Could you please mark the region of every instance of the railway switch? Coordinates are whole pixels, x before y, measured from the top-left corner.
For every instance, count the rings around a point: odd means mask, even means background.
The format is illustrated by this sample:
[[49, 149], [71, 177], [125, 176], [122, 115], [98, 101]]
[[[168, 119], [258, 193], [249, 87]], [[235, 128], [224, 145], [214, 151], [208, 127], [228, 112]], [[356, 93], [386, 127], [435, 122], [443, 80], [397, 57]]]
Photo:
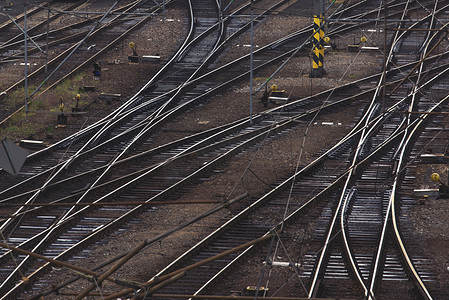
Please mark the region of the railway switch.
[[131, 42], [130, 41], [129, 46], [132, 50], [132, 55], [128, 56], [128, 62], [133, 63], [139, 63], [139, 57], [137, 53], [136, 46], [137, 45], [133, 42]]
[[439, 182], [440, 180], [440, 175], [437, 173], [433, 173], [431, 176], [431, 180], [435, 182]]
[[275, 85], [274, 84], [271, 88], [271, 92], [268, 99], [269, 99], [270, 102], [274, 104], [284, 104], [288, 101], [288, 97], [285, 97], [285, 90], [281, 90]]
[[284, 104], [288, 101], [288, 97], [285, 97], [285, 90], [279, 90], [277, 86], [278, 85], [273, 84], [268, 91], [268, 89], [267, 88], [263, 95], [261, 99], [261, 100], [265, 107], [268, 105], [268, 102], [275, 104]]
[[360, 41], [357, 45], [354, 40], [354, 44], [346, 46], [348, 47], [348, 52], [357, 52], [361, 49], [363, 44], [367, 41], [367, 38], [364, 36], [363, 35], [360, 39]]
[[65, 126], [67, 123], [67, 117], [68, 116], [64, 115], [64, 105], [62, 97], [60, 97], [60, 100], [59, 109], [61, 112], [62, 113], [58, 115], [57, 120], [57, 124]]
[[72, 108], [72, 112], [78, 112], [80, 111], [79, 104], [80, 98], [80, 94], [77, 94], [75, 98], [76, 103], [74, 108], [73, 106]]
[[64, 110], [64, 105], [62, 97], [60, 97], [60, 101], [59, 106], [60, 111], [63, 112]]
[[439, 174], [437, 173], [432, 173], [431, 176], [431, 180], [434, 182], [439, 183], [438, 196], [438, 198], [449, 198], [449, 185], [441, 181], [441, 178]]

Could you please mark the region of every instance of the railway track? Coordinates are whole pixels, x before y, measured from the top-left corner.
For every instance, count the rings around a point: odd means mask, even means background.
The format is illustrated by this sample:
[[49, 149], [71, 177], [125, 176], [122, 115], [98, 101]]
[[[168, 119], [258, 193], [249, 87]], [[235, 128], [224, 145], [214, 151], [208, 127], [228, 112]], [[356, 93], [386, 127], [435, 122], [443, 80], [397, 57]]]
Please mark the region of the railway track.
[[[404, 248], [397, 227], [396, 215], [393, 216], [395, 233], [392, 228], [388, 227], [389, 207], [387, 200], [393, 201], [395, 194], [394, 189], [397, 182], [390, 182], [394, 177], [391, 172], [400, 173], [400, 167], [396, 168], [391, 158], [397, 158], [394, 153], [399, 151], [403, 144], [399, 143], [399, 148], [391, 148], [373, 162], [369, 162], [370, 166], [362, 168], [354, 166], [350, 166], [345, 188], [340, 196], [334, 195], [334, 204], [323, 211], [320, 221], [322, 227], [318, 227], [317, 236], [325, 241], [317, 244], [306, 256], [308, 261], [303, 274], [304, 278], [314, 278], [311, 282], [306, 282], [306, 286], [310, 286], [309, 297], [322, 296], [353, 297], [365, 293], [365, 297], [391, 297], [409, 299], [415, 297], [431, 298], [424, 281], [428, 282], [431, 287], [436, 279], [430, 275], [429, 268], [430, 258], [419, 255], [412, 259]], [[394, 135], [402, 120], [396, 116], [387, 117], [396, 123], [383, 124], [381, 130], [377, 125], [373, 137], [373, 141], [360, 143], [358, 148], [353, 145], [354, 149], [360, 149], [360, 159], [366, 160], [365, 156]], [[395, 234], [400, 244], [400, 249], [389, 241], [387, 252], [382, 252], [383, 246], [382, 242], [386, 240], [392, 241]], [[377, 278], [369, 272], [383, 272], [381, 288], [374, 288]], [[407, 92], [401, 95], [398, 91], [396, 100], [388, 105], [392, 107], [409, 96]], [[337, 219], [341, 219], [341, 227], [334, 232], [325, 228], [334, 228], [333, 224], [338, 223]], [[355, 169], [354, 177], [358, 178], [355, 182], [351, 182], [349, 177]], [[365, 285], [366, 280], [371, 280], [371, 286], [369, 292]], [[360, 281], [361, 286], [347, 282], [351, 277], [355, 282]], [[372, 262], [376, 248], [378, 251], [376, 264]], [[422, 44], [408, 43], [420, 49]], [[385, 229], [376, 228], [376, 220]], [[379, 240], [379, 233], [382, 232], [380, 246], [376, 244]], [[393, 192], [385, 187], [393, 184]], [[426, 40], [426, 35], [422, 34], [421, 41]], [[414, 119], [415, 129], [417, 130], [417, 119]], [[401, 37], [403, 44], [407, 43], [405, 38]], [[424, 104], [425, 109], [429, 109], [429, 104]], [[386, 115], [380, 120], [388, 120]], [[387, 233], [391, 234], [390, 238], [385, 237]], [[320, 252], [321, 259], [316, 258]], [[381, 270], [377, 270], [380, 266], [384, 266]], [[443, 96], [442, 103], [447, 99]], [[408, 235], [408, 241], [413, 239]], [[413, 249], [412, 242], [409, 248]], [[381, 114], [375, 112], [371, 115]], [[401, 262], [407, 261], [408, 265]], [[398, 43], [396, 38], [394, 43]]]
[[[192, 17], [192, 19], [193, 19], [193, 18]], [[5, 225], [5, 224], [4, 223], [4, 225]], [[5, 282], [4, 281], [4, 283], [5, 283]]]
[[[158, 83], [157, 89], [149, 93], [145, 91], [154, 89], [154, 83], [161, 75], [163, 70], [158, 74], [142, 89], [144, 98], [141, 94], [129, 100], [125, 107], [120, 109], [121, 113], [114, 116], [110, 115], [105, 118], [110, 123], [112, 118], [114, 121], [113, 126], [119, 126], [131, 118], [135, 122], [120, 129], [116, 129], [126, 133], [129, 127], [133, 129], [127, 135], [133, 135], [136, 130], [141, 130], [143, 121], [138, 118], [134, 118], [134, 114], [141, 114], [145, 115], [146, 111], [156, 110], [159, 105], [177, 93], [177, 89], [172, 89], [172, 87], [180, 86], [182, 78], [176, 70], [176, 68], [184, 68], [183, 62], [171, 72], [176, 73], [178, 80], [168, 77]], [[248, 71], [242, 72], [248, 66], [246, 62], [242, 64], [249, 56], [245, 56], [229, 64], [214, 70], [186, 84], [188, 96], [184, 98], [178, 106], [189, 105], [194, 104], [203, 97], [219, 91], [221, 87], [225, 87], [242, 78], [248, 74]], [[61, 148], [60, 152], [66, 153], [66, 145], [70, 145], [72, 149], [75, 148], [74, 139], [88, 135], [84, 132], [93, 132], [106, 123], [99, 123], [84, 131], [71, 137], [51, 148], [32, 155], [30, 160], [41, 155], [49, 150]], [[309, 35], [306, 30], [302, 30], [292, 36], [292, 35], [270, 44], [263, 48], [264, 52], [269, 52], [270, 48], [278, 48], [287, 40], [290, 45], [295, 45], [298, 41], [292, 38], [296, 36], [298, 40], [302, 43], [306, 40]], [[262, 67], [273, 61], [279, 60], [292, 53], [295, 49], [290, 46], [290, 48], [284, 49], [275, 49], [271, 53], [265, 54], [265, 58], [259, 60], [265, 63], [259, 67]], [[109, 133], [103, 135], [102, 140], [107, 140], [108, 136], [117, 136], [117, 132], [109, 129]], [[225, 83], [217, 86], [214, 83], [219, 75], [222, 79], [219, 80]], [[248, 22], [246, 22], [242, 28], [248, 28]], [[95, 141], [96, 144], [101, 143], [98, 137]], [[235, 73], [244, 73], [236, 78]], [[209, 77], [208, 82], [204, 83], [206, 77]], [[203, 81], [200, 85], [195, 82]], [[232, 22], [237, 18], [230, 18]], [[84, 141], [82, 139], [80, 145], [83, 145]], [[55, 154], [59, 158], [61, 154]], [[274, 9], [276, 5], [270, 7]], [[235, 68], [240, 66], [239, 70]], [[163, 82], [169, 82], [167, 85]]]
[[[120, 170], [115, 171], [111, 170], [114, 176], [108, 178], [109, 187], [103, 186], [99, 195], [95, 190], [85, 200], [97, 202], [106, 201], [119, 201], [132, 204], [133, 199], [139, 199], [144, 195], [148, 198], [147, 202], [165, 200], [172, 194], [176, 197], [178, 188], [182, 190], [192, 184], [191, 182], [203, 178], [207, 173], [228, 156], [239, 152], [242, 147], [246, 147], [263, 138], [272, 130], [274, 120], [269, 117], [260, 117], [259, 124], [247, 129], [248, 120], [244, 120], [225, 130], [214, 130], [216, 134], [207, 133], [199, 135], [208, 137], [199, 139], [195, 136], [183, 142], [178, 142], [165, 146], [166, 150], [151, 151], [149, 161], [144, 155], [140, 154], [134, 160], [125, 159], [128, 166], [126, 173], [132, 168], [139, 169], [143, 164], [150, 166], [145, 170], [141, 170], [132, 175], [123, 175]], [[142, 210], [139, 206], [132, 209], [126, 208], [120, 210], [115, 204], [113, 210], [118, 214], [108, 218], [104, 216], [105, 211], [111, 211], [108, 206], [95, 212], [96, 217], [89, 213], [74, 225], [70, 225], [66, 232], [72, 232], [80, 226], [87, 227], [83, 220], [88, 220], [94, 224], [96, 228], [103, 228], [91, 232], [89, 235], [100, 234], [109, 227], [114, 226], [112, 220], [120, 221]], [[31, 226], [42, 232], [33, 234], [37, 238], [53, 230], [54, 226], [63, 231], [61, 226], [66, 227], [64, 220], [59, 224], [51, 225], [61, 212], [61, 208], [56, 208], [52, 214], [48, 209], [45, 214], [50, 222], [47, 226], [42, 223], [42, 215], [36, 210], [34, 218], [27, 213], [30, 224], [40, 224], [40, 226]], [[71, 234], [70, 243], [65, 235], [50, 248], [68, 247], [72, 244], [71, 248], [76, 249], [85, 237], [87, 232], [83, 231], [76, 237]], [[53, 195], [46, 193], [45, 202], [54, 197], [54, 202], [74, 201], [81, 194], [67, 195], [61, 195], [58, 183], [50, 187], [56, 190]], [[284, 127], [293, 126], [295, 118], [291, 115], [284, 121], [280, 120], [276, 131]], [[4, 226], [4, 232], [13, 240], [17, 240], [14, 236], [23, 236], [21, 229], [11, 232]], [[27, 248], [35, 242], [35, 238], [21, 243], [20, 248]], [[8, 225], [12, 228], [30, 228], [23, 224], [18, 226], [13, 222]], [[81, 209], [68, 218], [72, 219], [85, 210]], [[302, 113], [298, 116], [306, 117], [317, 110], [313, 109], [308, 114]], [[27, 199], [31, 193], [26, 193], [23, 198]], [[7, 260], [9, 256], [5, 253], [2, 257]], [[123, 163], [118, 163], [116, 167], [120, 169]], [[86, 176], [92, 176], [94, 172], [89, 172]], [[20, 198], [14, 197], [16, 201], [22, 202]], [[75, 179], [81, 182], [78, 175]], [[9, 202], [14, 199], [4, 199]], [[34, 205], [40, 205], [35, 200]]]
[[[379, 206], [372, 205], [376, 202], [375, 195], [379, 195], [380, 201], [384, 197], [388, 197], [388, 192], [385, 194], [384, 186], [389, 178], [393, 165], [382, 157], [379, 161], [372, 163], [372, 168], [366, 168], [360, 176], [359, 182], [355, 184], [356, 188], [351, 188], [350, 191], [342, 193], [340, 204], [336, 207], [341, 207], [342, 203], [342, 198], [345, 197], [345, 202], [341, 216], [342, 229], [339, 232], [349, 231], [347, 234], [351, 236], [351, 249], [345, 239], [346, 248], [351, 250], [346, 250], [350, 253], [353, 251], [359, 252], [356, 257], [359, 265], [354, 273], [360, 272], [359, 278], [364, 277], [366, 281], [370, 276], [369, 274], [370, 270], [365, 268], [370, 265], [369, 256], [365, 253], [370, 241], [378, 242], [378, 236], [379, 228], [373, 230], [368, 228], [374, 226], [373, 216], [380, 213], [381, 219], [386, 210], [385, 205], [381, 202]], [[320, 280], [320, 285], [324, 285], [325, 287], [316, 288], [313, 284], [309, 296], [354, 296], [354, 292], [358, 294], [363, 293], [363, 289], [359, 289], [357, 293], [357, 285], [352, 285], [344, 284], [334, 285], [337, 280], [345, 281], [353, 276], [347, 266], [350, 259], [345, 259], [344, 254], [344, 246], [342, 241], [332, 241], [332, 246], [335, 252], [329, 254], [328, 258], [324, 259], [327, 269], [323, 267], [324, 279]], [[386, 267], [384, 274], [383, 280], [390, 281], [390, 280], [407, 281], [407, 276], [415, 276], [418, 282], [415, 288], [422, 291], [421, 297], [430, 297], [426, 292], [425, 286], [417, 273], [419, 273], [426, 277], [425, 281], [434, 281], [435, 279], [428, 276], [428, 259], [419, 256], [409, 266], [401, 265], [400, 256], [407, 253], [398, 253], [398, 248], [394, 249], [393, 245], [389, 242], [389, 252], [385, 255]], [[184, 280], [189, 284], [183, 283], [168, 288], [168, 293], [176, 293], [193, 294], [192, 290], [186, 290], [186, 286], [192, 285], [192, 277], [190, 274], [189, 279]], [[378, 145], [393, 135], [394, 127], [398, 128], [398, 124], [390, 127], [384, 126], [389, 131], [377, 133], [379, 137], [376, 143]], [[417, 295], [413, 290], [412, 286], [407, 283], [401, 285], [403, 296], [408, 290], [409, 292], [404, 298], [416, 297]], [[334, 220], [339, 216], [340, 210], [335, 208], [334, 212], [325, 214], [323, 216], [327, 216], [323, 221], [324, 229], [331, 220], [334, 213]], [[392, 296], [389, 293], [391, 286], [387, 283], [387, 287], [379, 293], [383, 296]], [[313, 253], [325, 253], [320, 243], [319, 246]], [[370, 296], [365, 289], [365, 296], [374, 297], [374, 290], [372, 284]], [[332, 231], [329, 231], [328, 240], [324, 244], [324, 250], [330, 241]], [[231, 240], [241, 240], [236, 236], [232, 238], [225, 235], [224, 239]], [[313, 264], [305, 268], [312, 274], [311, 270], [315, 268]], [[412, 269], [416, 275], [405, 275], [410, 271], [406, 269]], [[351, 211], [351, 217], [346, 217], [343, 212]], [[215, 244], [222, 245], [219, 241], [212, 242], [208, 241], [207, 244]], [[253, 228], [258, 226], [253, 223], [247, 227]], [[387, 154], [387, 157], [392, 157], [391, 149]], [[311, 257], [316, 257], [316, 254], [307, 254]], [[366, 227], [361, 227], [359, 223], [366, 224]], [[417, 265], [418, 272], [412, 265]], [[323, 233], [327, 231], [323, 229], [319, 229]], [[391, 105], [397, 105], [395, 100]], [[321, 234], [323, 239], [324, 239], [326, 234]], [[395, 294], [396, 298], [402, 292]], [[395, 285], [394, 291], [399, 290]], [[205, 248], [205, 252], [212, 251]], [[319, 267], [315, 274], [320, 272]], [[372, 206], [372, 210], [366, 209]], [[247, 231], [241, 230], [248, 235]], [[369, 147], [373, 147], [372, 142]], [[345, 225], [346, 221], [350, 225]], [[379, 272], [376, 268], [374, 272]], [[351, 222], [357, 226], [351, 225]], [[329, 282], [328, 286], [325, 282]], [[361, 154], [364, 156], [368, 154]], [[216, 269], [215, 272], [219, 273]]]
[[[124, 204], [146, 196], [146, 201], [173, 201], [188, 188], [197, 184], [223, 161], [218, 159], [233, 155], [274, 133], [291, 130], [302, 117], [309, 125], [315, 114], [342, 107], [356, 100], [359, 105], [365, 104], [370, 109], [360, 109], [358, 125], [342, 140], [310, 164], [302, 166], [296, 173], [256, 200], [241, 201], [233, 205], [235, 216], [219, 229], [165, 268], [157, 276], [181, 269], [186, 266], [271, 233], [278, 246], [285, 232], [291, 232], [298, 217], [303, 218], [299, 226], [317, 219], [316, 240], [305, 250], [301, 269], [297, 270], [297, 277], [304, 282], [305, 289], [295, 294], [304, 296], [373, 297], [378, 294], [389, 298], [390, 285], [402, 291], [405, 297], [415, 297], [414, 288], [424, 291], [422, 297], [427, 298], [421, 277], [430, 282], [434, 280], [425, 263], [414, 267], [419, 261], [426, 262], [428, 258], [416, 256], [409, 265], [403, 264], [400, 257], [408, 257], [406, 252], [390, 242], [383, 244], [384, 239], [402, 241], [396, 231], [396, 238], [387, 239], [384, 234], [393, 232], [389, 220], [396, 224], [394, 205], [391, 199], [396, 182], [391, 179], [402, 170], [402, 165], [390, 160], [398, 158], [397, 154], [410, 145], [406, 143], [393, 146], [398, 140], [410, 138], [408, 131], [421, 129], [421, 118], [404, 119], [394, 112], [416, 104], [407, 100], [442, 79], [445, 71], [422, 69], [406, 79], [417, 82], [412, 94], [402, 81], [404, 74], [411, 73], [416, 62], [428, 54], [425, 50], [422, 55], [406, 61], [403, 67], [393, 69], [386, 74], [400, 74], [390, 78], [387, 87], [395, 92], [384, 103], [384, 112], [378, 102], [382, 84], [382, 75], [365, 79], [375, 83], [371, 91], [358, 94], [359, 85], [351, 85], [324, 93], [319, 97], [304, 98], [256, 116], [254, 125], [248, 126], [248, 119], [154, 149], [131, 140], [128, 144], [109, 145], [108, 137], [124, 135], [147, 137], [152, 125], [162, 123], [168, 115], [175, 114], [173, 100], [182, 91], [182, 84], [169, 77], [159, 80], [157, 88], [150, 88], [154, 82], [148, 84], [132, 103], [125, 104], [111, 123], [128, 126], [116, 131], [101, 131], [82, 147], [84, 151], [72, 152], [71, 158], [52, 170], [58, 170], [51, 180], [30, 187], [22, 196], [12, 189], [4, 192], [2, 203], [27, 203], [35, 205], [40, 199], [57, 203], [116, 201]], [[78, 251], [84, 247], [83, 242], [92, 243], [97, 235], [117, 227], [113, 220], [131, 218], [141, 206], [130, 209], [129, 204], [93, 209], [87, 206], [80, 209], [70, 203], [71, 208], [57, 207], [44, 218], [39, 209], [22, 208], [9, 214], [17, 218], [6, 221], [2, 227], [12, 244], [59, 259], [72, 255], [69, 251]], [[188, 276], [157, 291], [163, 294], [193, 294], [214, 291], [213, 284], [251, 253], [252, 247], [242, 253], [215, 261], [213, 265], [189, 271]], [[31, 280], [50, 265], [35, 264], [30, 257], [23, 257], [18, 269], [7, 251], [1, 257], [6, 263], [3, 273], [12, 278], [17, 278], [26, 265], [35, 272], [28, 276]], [[121, 114], [131, 116], [131, 111], [143, 112], [150, 103], [159, 100], [165, 104], [140, 118], [121, 118]], [[95, 155], [87, 158], [99, 164], [71, 167], [91, 146]], [[196, 33], [198, 40], [210, 38], [211, 49], [218, 47], [221, 38], [215, 31], [212, 35]], [[199, 68], [183, 77], [194, 87], [204, 75], [195, 79], [195, 75], [203, 70], [201, 62]], [[73, 185], [74, 197], [71, 191], [61, 192], [57, 186], [76, 179], [79, 185]], [[438, 38], [421, 35], [419, 49]], [[407, 36], [392, 37], [393, 45], [407, 43]], [[202, 93], [198, 92], [176, 105], [185, 106]], [[421, 102], [425, 110], [437, 109], [437, 104]], [[123, 164], [129, 164], [135, 173], [130, 175], [128, 170], [120, 169]], [[427, 21], [419, 22], [418, 26], [429, 26], [432, 22], [432, 14]], [[15, 293], [22, 288], [23, 280], [7, 294]], [[78, 179], [95, 175], [93, 184]], [[179, 57], [190, 63], [189, 53], [183, 54], [181, 49]], [[434, 5], [434, 14], [445, 12], [445, 8]], [[63, 235], [56, 239], [49, 234], [55, 231], [62, 231]], [[341, 229], [330, 225], [340, 219]], [[277, 257], [267, 255], [267, 265]], [[384, 270], [373, 267], [375, 260], [377, 265], [385, 265]], [[5, 280], [3, 285], [6, 291], [11, 285]], [[24, 239], [24, 230], [33, 237]], [[388, 59], [398, 64], [396, 55]], [[23, 216], [32, 216], [19, 222], [14, 223]], [[383, 273], [380, 286], [377, 273]], [[203, 27], [203, 33], [214, 27], [218, 26]], [[204, 83], [200, 91], [211, 88]], [[236, 136], [246, 137], [247, 141], [238, 140]], [[99, 128], [112, 128], [102, 123]], [[191, 50], [196, 44], [186, 44]], [[373, 215], [378, 216], [377, 223], [373, 221]], [[32, 234], [30, 227], [39, 230]], [[123, 294], [136, 291], [126, 289]], [[142, 296], [150, 290], [143, 289]], [[377, 258], [372, 254], [378, 249]], [[432, 75], [432, 79], [420, 79]], [[107, 159], [98, 161], [102, 155]], [[141, 170], [143, 160], [146, 168]], [[206, 58], [210, 50], [203, 53]], [[211, 18], [205, 14], [205, 21]], [[271, 255], [271, 246], [267, 251]]]
[[[76, 23], [61, 27], [53, 30], [49, 33], [49, 37], [53, 42], [48, 44], [51, 55], [40, 55], [39, 59], [35, 59], [41, 67], [31, 68], [28, 78], [30, 84], [34, 83], [37, 88], [29, 95], [30, 99], [34, 97], [38, 101], [43, 94], [82, 69], [93, 64], [99, 56], [103, 54], [132, 32], [150, 19], [152, 15], [157, 13], [162, 9], [155, 5], [149, 6], [143, 1], [134, 1], [117, 8], [118, 1], [103, 15], [93, 17]], [[23, 48], [23, 41], [20, 34], [3, 43], [0, 51], [13, 52], [12, 56], [8, 54], [9, 63], [15, 56], [20, 57], [24, 56]], [[28, 50], [31, 55], [46, 45], [47, 36], [44, 32], [30, 38], [36, 46]], [[24, 84], [25, 80], [21, 79], [2, 91], [2, 97], [13, 91]], [[3, 124], [9, 119], [24, 108], [23, 106], [8, 116], [3, 113], [1, 124]], [[85, 43], [95, 38], [95, 46], [85, 46]], [[137, 11], [140, 15], [135, 18], [130, 18], [129, 15]], [[81, 4], [82, 1], [66, 9], [70, 11]], [[55, 21], [59, 21], [57, 17], [64, 14], [58, 10], [55, 16]], [[43, 22], [37, 25], [42, 26]]]

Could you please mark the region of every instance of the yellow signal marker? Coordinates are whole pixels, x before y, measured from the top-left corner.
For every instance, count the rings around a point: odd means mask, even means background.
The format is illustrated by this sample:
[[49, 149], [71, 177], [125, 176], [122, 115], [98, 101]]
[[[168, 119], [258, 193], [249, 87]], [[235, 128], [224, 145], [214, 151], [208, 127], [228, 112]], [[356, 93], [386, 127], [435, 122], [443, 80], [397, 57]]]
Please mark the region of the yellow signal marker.
[[431, 176], [431, 180], [435, 182], [438, 182], [440, 179], [440, 175], [437, 173], [433, 173]]

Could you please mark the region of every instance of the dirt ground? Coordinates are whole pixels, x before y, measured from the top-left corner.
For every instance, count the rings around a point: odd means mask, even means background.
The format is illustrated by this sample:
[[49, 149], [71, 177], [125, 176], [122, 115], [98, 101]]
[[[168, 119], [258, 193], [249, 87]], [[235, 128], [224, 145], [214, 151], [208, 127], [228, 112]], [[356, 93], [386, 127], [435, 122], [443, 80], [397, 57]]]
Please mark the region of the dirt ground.
[[[270, 140], [259, 149], [252, 149], [235, 157], [221, 172], [211, 176], [209, 180], [197, 186], [179, 200], [210, 200], [218, 202], [238, 195], [247, 190], [254, 199], [267, 188], [265, 184], [275, 182], [290, 174], [298, 164], [298, 157], [301, 152], [301, 163], [308, 161], [319, 151], [329, 146], [349, 130], [352, 117], [356, 115], [357, 107], [353, 106], [342, 112], [318, 116], [316, 125], [311, 124], [306, 133], [306, 125], [300, 125], [289, 133]], [[137, 44], [139, 55], [160, 55], [162, 63], [178, 45], [183, 32], [182, 20], [185, 16], [180, 9], [168, 9], [166, 17], [171, 21], [164, 22], [156, 18], [100, 60], [106, 65], [101, 82], [92, 82], [90, 74], [86, 74], [85, 84], [95, 84], [97, 92], [81, 94], [86, 103], [94, 102], [100, 92], [121, 93], [123, 100], [134, 92], [161, 67], [156, 64], [129, 65], [126, 61], [129, 53], [128, 42], [133, 41]], [[327, 75], [323, 78], [310, 78], [310, 57], [296, 57], [270, 82], [286, 90], [292, 98], [300, 98], [353, 80], [380, 71], [382, 58], [380, 53], [348, 53], [344, 47], [348, 39], [355, 39], [356, 35], [350, 35], [342, 41], [335, 38], [340, 50], [326, 53], [325, 64]], [[150, 208], [124, 230], [115, 233], [82, 254], [86, 257], [78, 265], [89, 268], [110, 257], [128, 250], [143, 240], [163, 232], [212, 208], [216, 204], [197, 204], [154, 207]], [[231, 211], [226, 209], [165, 239], [161, 242], [147, 247], [116, 273], [116, 277], [139, 281], [148, 280], [175, 257], [188, 249], [231, 215]], [[216, 96], [203, 106], [177, 118], [163, 128], [163, 133], [154, 137], [155, 144], [161, 144], [183, 136], [177, 130], [180, 126], [189, 131], [202, 131], [249, 115], [249, 82], [241, 82], [229, 91]], [[449, 265], [449, 258], [444, 250], [449, 246], [449, 232], [446, 221], [449, 210], [449, 200], [431, 200], [428, 204], [414, 208], [412, 219], [417, 233], [426, 239], [429, 253], [435, 253], [444, 278], [444, 271]], [[256, 43], [262, 45], [309, 22], [310, 18], [278, 14], [256, 26]], [[31, 138], [44, 140], [48, 145], [83, 126], [86, 118], [70, 118], [71, 127], [54, 129], [50, 134], [45, 130], [35, 134]], [[89, 108], [89, 123], [105, 114], [120, 103], [107, 104], [95, 101]], [[243, 35], [223, 57], [223, 62], [248, 51], [247, 47], [240, 46], [248, 43], [248, 35]], [[47, 276], [54, 278], [55, 283], [73, 275], [61, 269], [55, 269]], [[255, 79], [256, 84], [269, 77], [278, 66], [273, 66], [260, 72]], [[87, 285], [87, 281], [80, 281], [68, 287], [65, 291], [78, 291]], [[266, 109], [257, 98], [253, 105], [255, 114]], [[117, 291], [117, 287], [105, 282], [101, 292]], [[320, 125], [324, 120], [342, 124], [337, 126]], [[51, 295], [44, 299], [70, 299], [59, 295]], [[256, 172], [257, 176], [245, 171], [249, 165]], [[276, 31], [266, 30], [276, 25]], [[4, 72], [14, 72], [14, 66]], [[17, 139], [29, 137], [14, 136]], [[38, 122], [36, 118], [28, 122]]]

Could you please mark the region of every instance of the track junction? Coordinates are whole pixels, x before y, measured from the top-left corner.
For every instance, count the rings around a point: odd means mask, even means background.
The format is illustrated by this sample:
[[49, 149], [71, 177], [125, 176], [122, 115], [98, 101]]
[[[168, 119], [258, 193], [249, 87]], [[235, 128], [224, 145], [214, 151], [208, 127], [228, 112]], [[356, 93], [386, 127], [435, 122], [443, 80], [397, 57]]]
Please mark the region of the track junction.
[[[279, 10], [294, 13], [293, 5], [284, 1], [257, 1], [252, 10], [250, 2], [233, 3], [224, 13], [219, 13], [221, 2], [194, 0], [183, 3], [188, 12], [186, 37], [173, 55], [141, 89], [107, 116], [47, 148], [31, 154], [18, 176], [1, 175], [2, 245], [0, 256], [0, 292], [2, 299], [51, 297], [116, 299], [125, 297], [182, 298], [246, 295], [301, 298], [394, 299], [443, 299], [449, 295], [443, 285], [449, 281], [436, 273], [433, 257], [422, 251], [407, 217], [416, 202], [412, 192], [416, 187], [415, 172], [425, 152], [447, 154], [446, 110], [449, 98], [447, 45], [445, 16], [449, 9], [445, 1], [390, 1], [386, 10], [382, 2], [365, 0], [330, 5], [327, 34], [332, 40], [352, 32], [380, 28], [387, 15], [387, 31], [382, 32], [385, 69], [381, 67], [370, 75], [326, 90], [271, 106], [252, 115], [193, 133], [180, 127], [177, 137], [164, 142], [164, 131], [187, 114], [200, 109], [250, 76], [250, 53], [224, 63], [227, 50], [252, 27], [248, 15], [252, 12], [257, 25]], [[254, 51], [254, 72], [273, 79], [275, 69], [297, 57], [309, 57], [311, 25], [279, 38]], [[152, 235], [130, 243], [122, 253], [116, 253], [83, 268], [95, 247], [112, 240], [121, 241], [121, 234], [138, 222], [163, 222], [168, 215], [173, 221], [168, 228], [159, 227]], [[261, 168], [276, 158], [265, 154], [276, 143], [289, 143], [293, 134], [300, 138], [295, 165], [276, 178], [260, 178]], [[333, 129], [321, 131], [322, 139], [306, 158], [304, 145], [315, 126], [341, 113], [347, 130], [332, 137], [326, 137]], [[154, 259], [157, 266], [129, 279], [123, 270], [127, 263], [148, 249], [157, 248], [167, 239], [181, 240], [172, 249], [158, 250], [155, 256], [144, 255], [138, 263]], [[235, 171], [239, 180], [225, 182], [233, 187], [219, 196], [209, 192], [200, 202], [192, 191], [202, 186], [211, 189], [221, 174], [241, 157], [245, 158]], [[195, 226], [202, 226], [201, 235], [191, 240], [181, 238], [183, 230], [194, 230]], [[186, 220], [180, 207], [203, 206]], [[278, 272], [276, 262], [288, 263], [289, 267]], [[149, 4], [137, 0], [134, 5]], [[248, 188], [248, 181], [258, 188]]]

